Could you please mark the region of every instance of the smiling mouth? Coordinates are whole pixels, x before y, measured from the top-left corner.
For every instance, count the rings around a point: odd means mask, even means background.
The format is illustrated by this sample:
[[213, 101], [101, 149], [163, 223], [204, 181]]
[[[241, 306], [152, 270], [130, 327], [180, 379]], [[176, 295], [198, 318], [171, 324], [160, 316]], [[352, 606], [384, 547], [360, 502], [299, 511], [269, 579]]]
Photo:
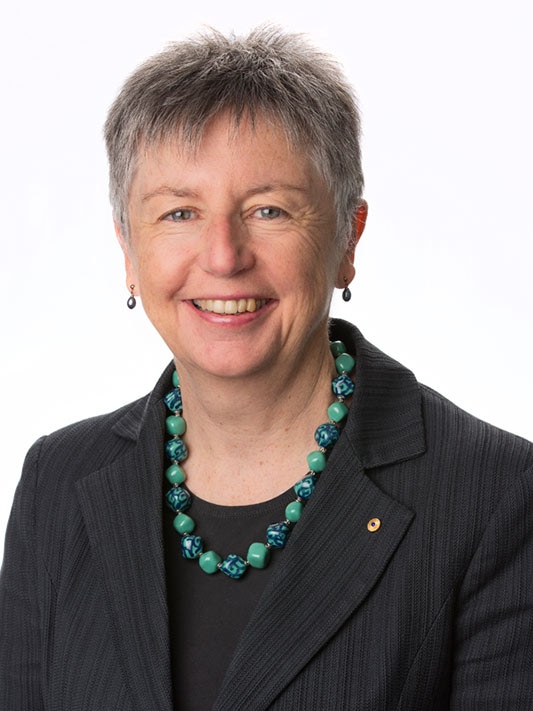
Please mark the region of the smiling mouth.
[[210, 312], [222, 315], [233, 315], [256, 312], [267, 304], [269, 299], [244, 298], [236, 300], [225, 300], [209, 299], [205, 300], [197, 299], [192, 300], [193, 305], [201, 311]]

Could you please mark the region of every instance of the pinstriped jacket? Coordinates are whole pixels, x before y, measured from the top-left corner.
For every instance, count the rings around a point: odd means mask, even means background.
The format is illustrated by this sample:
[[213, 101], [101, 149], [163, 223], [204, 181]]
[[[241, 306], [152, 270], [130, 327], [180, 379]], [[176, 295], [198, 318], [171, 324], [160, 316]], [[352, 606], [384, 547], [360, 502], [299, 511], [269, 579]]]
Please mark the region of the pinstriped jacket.
[[[524, 711], [533, 709], [533, 445], [479, 421], [416, 381], [412, 373], [370, 345], [354, 327], [336, 320], [332, 330], [356, 355], [356, 388], [349, 419], [299, 523], [274, 568], [266, 588], [238, 645], [214, 707], [217, 711], [308, 710], [401, 711]], [[168, 370], [150, 395], [111, 414], [75, 424], [38, 441], [29, 452], [9, 523], [0, 586], [0, 710], [8, 711], [170, 711], [180, 705], [172, 700], [161, 513], [161, 482], [165, 408], [162, 401], [169, 378]], [[380, 526], [366, 526], [371, 519], [379, 519]]]

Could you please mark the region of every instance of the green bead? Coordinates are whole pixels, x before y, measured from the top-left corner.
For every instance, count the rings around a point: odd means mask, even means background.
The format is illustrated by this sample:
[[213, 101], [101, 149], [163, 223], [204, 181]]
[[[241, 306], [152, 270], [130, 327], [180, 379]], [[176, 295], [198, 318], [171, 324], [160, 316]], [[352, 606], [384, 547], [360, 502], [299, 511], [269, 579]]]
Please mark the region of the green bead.
[[178, 374], [176, 370], [175, 369], [172, 375], [172, 383], [175, 388], [179, 387], [179, 378]]
[[207, 574], [212, 574], [218, 572], [218, 564], [221, 563], [222, 559], [216, 552], [212, 551], [207, 551], [200, 556], [199, 561], [200, 568]]
[[176, 415], [172, 415], [166, 418], [166, 429], [168, 434], [180, 436], [184, 434], [186, 430], [186, 423], [183, 417]]
[[307, 456], [307, 462], [310, 470], [318, 473], [323, 471], [325, 467], [327, 462], [326, 457], [324, 453], [320, 451], [311, 451]]
[[303, 505], [300, 501], [295, 501], [288, 504], [285, 510], [286, 519], [293, 523], [298, 522], [301, 516], [303, 509]]
[[267, 567], [270, 557], [270, 550], [263, 543], [257, 542], [253, 542], [248, 549], [247, 560], [252, 567], [261, 569]]
[[183, 535], [189, 533], [193, 531], [195, 527], [195, 523], [193, 519], [187, 515], [183, 513], [179, 513], [174, 519], [173, 524], [174, 528], [179, 534]]
[[337, 372], [341, 374], [345, 372], [348, 373], [352, 371], [355, 365], [355, 361], [351, 355], [347, 353], [343, 353], [336, 358], [335, 361]]
[[346, 352], [346, 347], [342, 341], [339, 340], [337, 341], [330, 342], [330, 350], [333, 355], [335, 358], [340, 355]]
[[334, 402], [327, 408], [328, 416], [332, 421], [337, 423], [346, 417], [349, 411], [347, 406], [342, 402]]
[[167, 479], [171, 484], [180, 485], [186, 480], [186, 475], [183, 469], [177, 464], [173, 464], [167, 468], [165, 474]]

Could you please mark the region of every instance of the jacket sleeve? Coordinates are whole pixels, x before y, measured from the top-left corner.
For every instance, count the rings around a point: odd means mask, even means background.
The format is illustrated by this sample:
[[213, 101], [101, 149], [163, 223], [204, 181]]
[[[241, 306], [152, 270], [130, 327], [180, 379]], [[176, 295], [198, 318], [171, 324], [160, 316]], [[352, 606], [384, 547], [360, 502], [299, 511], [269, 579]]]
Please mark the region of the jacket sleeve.
[[39, 442], [27, 454], [22, 476], [16, 492], [6, 534], [3, 564], [0, 574], [0, 708], [12, 711], [40, 711], [44, 708], [41, 691], [42, 659], [38, 579], [38, 566], [35, 530], [35, 498]]
[[470, 563], [459, 592], [455, 634], [455, 657], [450, 708], [454, 711], [530, 711], [533, 707], [533, 470], [520, 477], [502, 498], [489, 522], [479, 546]]

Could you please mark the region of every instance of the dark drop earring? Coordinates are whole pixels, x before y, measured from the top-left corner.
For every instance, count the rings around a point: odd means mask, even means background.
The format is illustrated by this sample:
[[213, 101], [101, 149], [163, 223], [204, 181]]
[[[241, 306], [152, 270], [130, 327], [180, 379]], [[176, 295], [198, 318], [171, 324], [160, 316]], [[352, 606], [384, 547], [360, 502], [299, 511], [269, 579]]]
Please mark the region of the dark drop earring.
[[348, 286], [346, 277], [344, 277], [345, 286], [342, 292], [342, 297], [345, 302], [346, 302], [350, 301], [351, 297], [352, 296], [351, 291]]
[[127, 301], [127, 305], [129, 309], [134, 309], [137, 303], [134, 294], [135, 285], [131, 284], [129, 288], [130, 288], [130, 296]]

